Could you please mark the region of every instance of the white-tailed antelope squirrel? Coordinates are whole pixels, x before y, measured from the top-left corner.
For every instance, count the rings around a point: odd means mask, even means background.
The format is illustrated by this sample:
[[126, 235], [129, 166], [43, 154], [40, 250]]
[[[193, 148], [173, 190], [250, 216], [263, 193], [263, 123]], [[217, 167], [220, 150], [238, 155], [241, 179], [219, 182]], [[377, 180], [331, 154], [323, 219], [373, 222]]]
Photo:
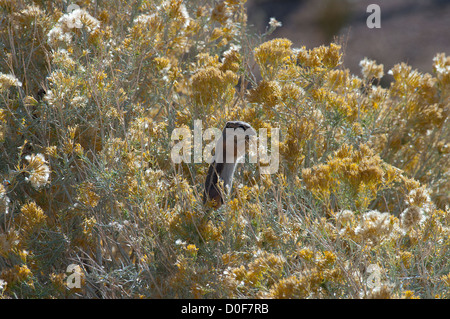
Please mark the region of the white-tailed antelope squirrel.
[[[257, 135], [255, 131], [250, 124], [240, 121], [228, 121], [225, 126], [215, 148], [215, 154], [209, 168], [205, 183], [204, 202], [205, 204], [208, 200], [212, 201], [212, 206], [218, 208], [224, 203], [225, 195], [231, 191], [234, 172], [237, 163], [245, 154], [245, 145], [248, 144], [250, 137]], [[219, 181], [223, 181], [223, 190], [219, 185]]]

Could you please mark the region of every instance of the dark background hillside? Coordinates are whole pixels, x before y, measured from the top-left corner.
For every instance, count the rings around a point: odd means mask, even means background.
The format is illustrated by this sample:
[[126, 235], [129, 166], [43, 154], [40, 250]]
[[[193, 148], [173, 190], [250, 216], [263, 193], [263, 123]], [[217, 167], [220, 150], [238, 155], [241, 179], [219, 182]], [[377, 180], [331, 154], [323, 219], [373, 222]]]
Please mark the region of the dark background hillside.
[[[260, 32], [264, 32], [271, 16], [284, 23], [282, 27], [276, 30], [270, 37], [286, 37], [294, 43], [294, 47], [305, 46], [309, 48], [323, 44], [327, 44], [336, 37], [343, 46], [345, 51], [344, 64], [355, 74], [360, 74], [358, 62], [365, 57], [373, 59], [384, 64], [386, 73], [394, 64], [404, 61], [423, 72], [432, 72], [432, 58], [439, 52], [450, 53], [450, 0], [391, 0], [387, 1], [365, 0], [277, 0], [248, 0], [247, 4], [249, 20]], [[381, 29], [369, 29], [366, 24], [367, 17], [371, 14], [366, 12], [367, 6], [373, 3], [378, 4], [381, 9]]]

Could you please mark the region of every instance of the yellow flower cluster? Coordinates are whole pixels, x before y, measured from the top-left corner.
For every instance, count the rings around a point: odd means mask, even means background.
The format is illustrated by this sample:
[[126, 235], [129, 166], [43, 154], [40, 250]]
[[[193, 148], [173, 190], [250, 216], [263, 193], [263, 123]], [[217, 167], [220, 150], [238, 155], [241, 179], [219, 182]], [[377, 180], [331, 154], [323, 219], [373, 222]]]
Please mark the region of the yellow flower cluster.
[[281, 89], [279, 85], [276, 81], [266, 81], [262, 80], [258, 85], [258, 86], [250, 91], [248, 96], [249, 102], [258, 103], [264, 104], [269, 112], [276, 111], [276, 107], [281, 101]]
[[93, 184], [91, 183], [84, 183], [86, 184], [81, 184], [78, 189], [79, 197], [78, 195], [78, 199], [84, 206], [95, 208], [98, 204], [100, 197], [99, 195], [95, 193]]
[[19, 216], [19, 220], [18, 222], [22, 230], [22, 233], [26, 235], [31, 235], [35, 231], [42, 227], [46, 221], [47, 217], [43, 210], [35, 202], [31, 202], [26, 204], [21, 207], [21, 213]]
[[7, 284], [6, 288], [8, 289], [12, 289], [15, 284], [26, 281], [28, 286], [29, 286], [33, 287], [33, 283], [29, 279], [32, 274], [31, 270], [29, 269], [27, 265], [15, 265], [13, 268], [4, 270], [0, 273], [0, 277], [2, 281], [3, 279]]
[[195, 104], [207, 107], [211, 107], [215, 104], [219, 104], [219, 106], [229, 100], [233, 97], [234, 89], [233, 87], [238, 84], [238, 76], [233, 72], [229, 70], [223, 71], [218, 68], [212, 67], [208, 67], [198, 70], [191, 78], [191, 83], [192, 97]]
[[254, 287], [269, 285], [270, 286], [277, 282], [282, 274], [283, 267], [285, 260], [281, 257], [271, 253], [263, 252], [256, 252], [256, 258], [249, 263], [247, 267], [242, 265], [238, 267], [231, 267], [224, 272], [225, 276], [224, 280], [228, 286], [233, 287], [236, 289], [244, 291], [248, 290]]
[[311, 268], [307, 268], [299, 273], [298, 275], [292, 275], [277, 282], [270, 290], [266, 296], [267, 297], [279, 299], [294, 298], [317, 298], [322, 296], [322, 294], [326, 294], [326, 291], [322, 288], [333, 282], [338, 282], [342, 279], [342, 275], [339, 269], [334, 267], [337, 258], [335, 254], [329, 251], [325, 251], [322, 253], [314, 253], [308, 249], [303, 249], [298, 252], [298, 256], [302, 259], [311, 264]]
[[352, 146], [343, 143], [340, 149], [333, 153], [333, 156], [329, 156], [325, 164], [321, 164], [302, 170], [303, 181], [308, 189], [318, 197], [328, 203], [330, 203], [331, 194], [337, 197], [339, 204], [343, 207], [352, 207], [364, 211], [376, 197], [379, 190], [386, 188], [396, 179], [398, 179], [399, 173], [395, 168], [387, 164], [366, 145], [361, 143], [358, 150], [354, 150]]
[[261, 68], [261, 74], [263, 78], [269, 80], [274, 79], [277, 74], [282, 66], [287, 66], [294, 63], [293, 57], [294, 53], [291, 48], [292, 44], [291, 40], [285, 39], [273, 39], [275, 40], [268, 41], [262, 44], [254, 50], [254, 53], [256, 61]]
[[0, 256], [2, 256], [6, 258], [10, 252], [14, 250], [15, 246], [19, 243], [19, 235], [18, 231], [9, 231], [4, 233], [0, 234]]
[[326, 68], [330, 69], [334, 68], [342, 63], [341, 58], [342, 60], [341, 46], [333, 43], [331, 43], [330, 46], [322, 46], [308, 50], [304, 46], [300, 49], [297, 55], [297, 60], [299, 64], [303, 67], [312, 68]]
[[450, 57], [448, 57], [443, 53], [438, 53], [433, 60], [433, 69], [436, 74], [438, 82], [439, 82], [441, 86], [444, 93], [447, 86], [450, 85]]

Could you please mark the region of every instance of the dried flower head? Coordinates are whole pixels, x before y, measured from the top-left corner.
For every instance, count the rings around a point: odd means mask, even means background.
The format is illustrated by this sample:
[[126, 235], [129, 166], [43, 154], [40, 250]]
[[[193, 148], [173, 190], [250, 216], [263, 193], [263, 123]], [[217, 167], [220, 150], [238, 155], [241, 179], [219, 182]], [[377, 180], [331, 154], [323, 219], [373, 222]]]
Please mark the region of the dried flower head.
[[225, 1], [222, 2], [218, 3], [212, 11], [211, 18], [214, 21], [216, 21], [223, 25], [230, 23], [231, 13], [230, 9]]
[[28, 155], [24, 158], [29, 162], [25, 169], [30, 174], [26, 177], [26, 181], [30, 182], [33, 187], [37, 189], [49, 183], [50, 173], [50, 169], [44, 157], [44, 155], [40, 153], [36, 155], [34, 154]]
[[174, 21], [183, 29], [187, 28], [191, 20], [185, 5], [182, 0], [167, 0], [167, 1], [162, 2], [161, 7], [169, 18]]
[[16, 248], [19, 243], [19, 233], [20, 232], [11, 230], [0, 234], [0, 256], [7, 257], [10, 252], [14, 249]]
[[429, 190], [424, 186], [420, 186], [422, 187], [415, 188], [411, 190], [408, 194], [406, 198], [406, 203], [411, 206], [414, 206], [421, 207], [429, 211], [431, 204], [431, 198], [429, 194]]
[[275, 17], [271, 17], [269, 21], [269, 27], [273, 29], [277, 28], [282, 26], [282, 23], [274, 18]]
[[22, 86], [22, 84], [14, 75], [10, 74], [8, 74], [0, 73], [0, 92], [8, 90], [11, 86], [20, 87]]
[[384, 74], [384, 68], [383, 64], [376, 64], [376, 62], [367, 58], [364, 58], [364, 59], [360, 61], [359, 66], [361, 67], [361, 71], [363, 76], [365, 80], [380, 79]]
[[336, 215], [336, 221], [342, 225], [348, 224], [350, 222], [355, 218], [355, 214], [350, 210], [340, 210]]
[[23, 26], [29, 24], [42, 21], [39, 19], [43, 14], [43, 10], [38, 6], [34, 4], [30, 5], [29, 5], [24, 9], [19, 12], [14, 12], [13, 14], [14, 18], [12, 22], [15, 24], [18, 24]]
[[448, 57], [443, 53], [438, 53], [433, 59], [433, 69], [436, 74], [438, 80], [444, 85], [450, 85], [450, 57]]
[[400, 218], [401, 228], [406, 231], [407, 231], [416, 226], [421, 224], [425, 219], [425, 216], [423, 210], [417, 206], [411, 206], [407, 208], [401, 213]]
[[371, 244], [376, 244], [380, 243], [389, 238], [390, 234], [394, 235], [393, 231], [397, 229], [398, 225], [398, 219], [389, 213], [381, 213], [375, 210], [364, 213], [361, 217], [358, 225], [355, 229], [355, 233], [361, 241], [367, 242]]
[[93, 17], [86, 11], [83, 9], [78, 8], [65, 14], [61, 17], [53, 28], [49, 31], [48, 35], [48, 43], [51, 45], [57, 46], [58, 42], [63, 42], [69, 45], [72, 41], [72, 37], [74, 29], [85, 28], [88, 33], [93, 33], [100, 25], [100, 21]]
[[231, 45], [230, 49], [224, 52], [223, 55], [224, 57], [223, 62], [221, 67], [220, 65], [220, 69], [225, 72], [229, 70], [235, 73], [238, 72], [242, 59], [242, 58], [239, 53], [239, 51], [240, 47], [235, 45]]

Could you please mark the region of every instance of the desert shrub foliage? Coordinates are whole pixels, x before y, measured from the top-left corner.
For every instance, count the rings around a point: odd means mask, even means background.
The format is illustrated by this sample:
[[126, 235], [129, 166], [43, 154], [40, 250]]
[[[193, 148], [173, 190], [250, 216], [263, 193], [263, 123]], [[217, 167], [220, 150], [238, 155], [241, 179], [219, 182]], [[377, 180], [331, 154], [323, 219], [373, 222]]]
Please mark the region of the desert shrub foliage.
[[[423, 73], [402, 62], [389, 69], [368, 58], [361, 61], [361, 74], [352, 74], [344, 66], [345, 53], [338, 41], [317, 48], [295, 47], [289, 39], [267, 37], [280, 24], [272, 18], [265, 34], [256, 34], [247, 23], [245, 1], [174, 0], [74, 1], [75, 9], [66, 1], [0, 0], [0, 297], [9, 298], [450, 298], [450, 139], [450, 57], [438, 52], [432, 62], [433, 74]], [[243, 120], [256, 128], [280, 128], [279, 167], [277, 174], [261, 174], [259, 164], [245, 163], [236, 170], [233, 190], [224, 206], [215, 211], [201, 201], [208, 163], [172, 163], [172, 130], [178, 128], [193, 129], [194, 120], [201, 120], [204, 127], [222, 128], [227, 120]], [[395, 79], [387, 88], [376, 84], [386, 72]], [[67, 285], [75, 273], [80, 285]]]

